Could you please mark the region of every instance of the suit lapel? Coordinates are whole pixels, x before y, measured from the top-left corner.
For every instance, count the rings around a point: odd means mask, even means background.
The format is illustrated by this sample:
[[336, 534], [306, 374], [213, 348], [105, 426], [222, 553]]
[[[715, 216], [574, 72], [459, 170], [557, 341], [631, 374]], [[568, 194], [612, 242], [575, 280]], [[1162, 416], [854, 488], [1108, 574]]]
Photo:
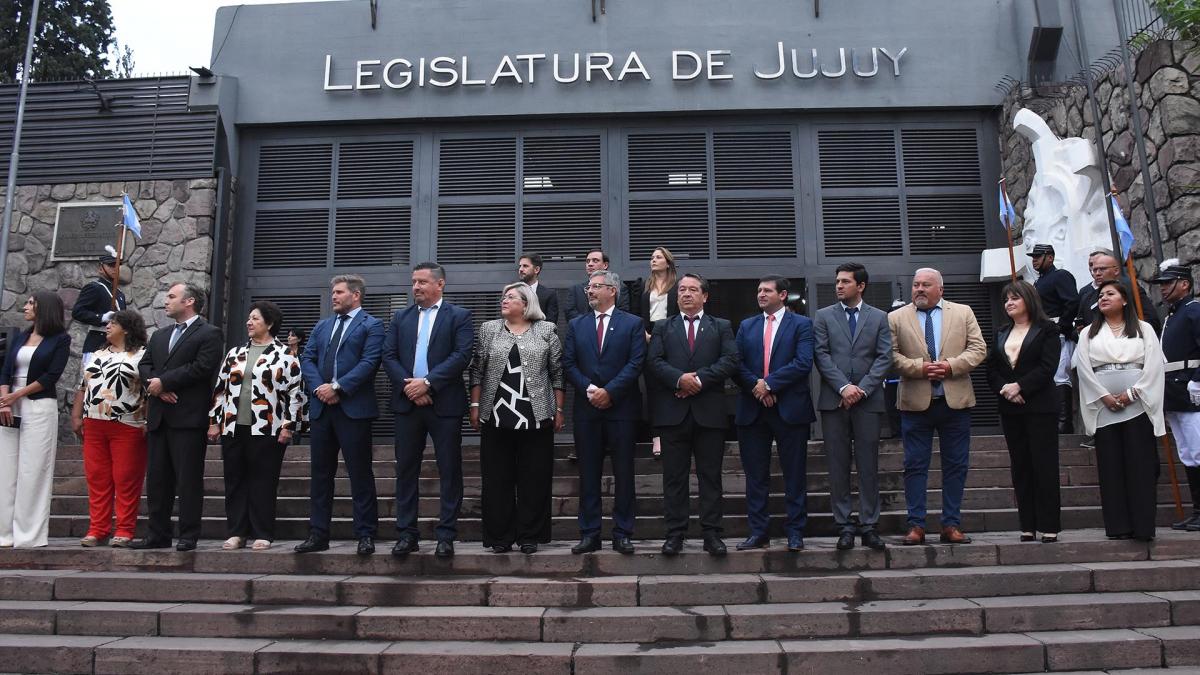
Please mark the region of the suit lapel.
[[[181, 345], [196, 332], [198, 331], [204, 320], [202, 317], [198, 317], [181, 335], [176, 342], [174, 349], [170, 349], [170, 336], [168, 335], [167, 345], [168, 349], [168, 361], [178, 352]], [[173, 325], [169, 331], [174, 331]]]
[[915, 305], [910, 304], [911, 310], [911, 323], [919, 342], [922, 346], [928, 357], [932, 358], [932, 355], [928, 354], [928, 349], [925, 342], [924, 331], [924, 322], [925, 318], [923, 314], [916, 309]]
[[1040, 327], [1035, 324], [1030, 326], [1030, 328], [1023, 340], [1018, 355], [1018, 363], [1022, 362], [1026, 355], [1026, 351], [1040, 331]]
[[792, 312], [785, 311], [780, 321], [776, 333], [773, 337], [770, 355], [770, 362], [767, 366], [768, 372], [773, 372], [772, 364], [776, 361], [776, 357], [780, 346], [784, 344], [785, 338], [790, 339], [791, 334], [794, 329], [794, 324], [797, 319]]

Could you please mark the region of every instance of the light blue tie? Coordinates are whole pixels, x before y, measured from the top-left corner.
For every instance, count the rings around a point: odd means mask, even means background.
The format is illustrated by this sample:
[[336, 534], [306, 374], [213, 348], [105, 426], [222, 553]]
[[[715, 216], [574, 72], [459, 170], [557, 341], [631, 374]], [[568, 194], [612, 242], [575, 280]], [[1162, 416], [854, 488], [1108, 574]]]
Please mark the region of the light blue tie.
[[413, 371], [414, 378], [425, 378], [429, 371], [427, 357], [430, 333], [430, 323], [429, 319], [430, 311], [437, 307], [435, 305], [428, 308], [419, 308], [419, 325]]

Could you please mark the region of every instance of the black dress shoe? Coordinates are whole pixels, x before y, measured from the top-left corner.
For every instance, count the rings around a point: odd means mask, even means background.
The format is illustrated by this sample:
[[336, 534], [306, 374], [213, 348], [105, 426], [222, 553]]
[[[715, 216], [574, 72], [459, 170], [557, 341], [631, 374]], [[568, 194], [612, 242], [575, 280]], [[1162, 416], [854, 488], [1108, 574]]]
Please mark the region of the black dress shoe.
[[356, 554], [360, 556], [367, 556], [375, 553], [375, 546], [372, 537], [369, 536], [359, 537]]
[[198, 543], [193, 539], [179, 539], [175, 547], [176, 550], [181, 552], [192, 551], [196, 549]]
[[861, 541], [864, 546], [876, 551], [882, 551], [886, 549], [886, 545], [884, 541], [873, 529], [862, 534]]
[[725, 556], [727, 552], [726, 544], [715, 534], [706, 534], [704, 537], [703, 550], [715, 557]]
[[501, 554], [508, 553], [512, 551], [512, 544], [508, 544], [504, 545], [493, 545], [490, 550], [495, 554]]
[[538, 545], [535, 543], [520, 544], [520, 549], [521, 553], [528, 555], [535, 554], [538, 550]]
[[130, 548], [141, 550], [170, 548], [172, 544], [171, 544], [170, 540], [155, 540], [147, 538], [135, 540], [131, 545]]
[[839, 550], [849, 550], [854, 548], [855, 544], [855, 536], [853, 532], [842, 532], [836, 544], [836, 548]]
[[391, 554], [396, 557], [402, 557], [406, 556], [410, 553], [415, 552], [419, 550], [419, 546], [416, 540], [410, 536], [402, 536], [397, 540], [392, 549]]
[[576, 555], [599, 551], [602, 546], [599, 535], [588, 535], [583, 537], [579, 543], [571, 548], [571, 553]]
[[741, 543], [737, 544], [736, 549], [740, 551], [755, 549], [765, 548], [769, 547], [769, 539], [767, 536], [751, 535]]
[[627, 537], [614, 537], [612, 541], [612, 549], [617, 552], [624, 555], [629, 555], [635, 552], [634, 546], [631, 540]]
[[787, 544], [788, 551], [795, 552], [802, 551], [804, 548], [804, 544], [802, 535], [796, 534], [788, 535], [788, 546]]
[[663, 555], [668, 556], [673, 556], [677, 555], [682, 551], [683, 545], [683, 537], [677, 535], [675, 536], [670, 536], [665, 540], [661, 550]]
[[296, 553], [308, 553], [328, 550], [329, 546], [328, 540], [311, 534], [305, 541], [297, 545], [294, 549]]
[[454, 556], [454, 545], [452, 540], [439, 540], [435, 550], [435, 556], [439, 558], [446, 559]]

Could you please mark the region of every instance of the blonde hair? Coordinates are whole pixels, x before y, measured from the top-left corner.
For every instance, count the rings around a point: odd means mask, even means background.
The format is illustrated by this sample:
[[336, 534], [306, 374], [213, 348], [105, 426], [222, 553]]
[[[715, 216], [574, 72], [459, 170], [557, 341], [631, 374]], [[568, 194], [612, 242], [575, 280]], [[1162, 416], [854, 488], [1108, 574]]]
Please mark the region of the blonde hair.
[[656, 281], [655, 274], [652, 268], [649, 276], [650, 280], [649, 288], [653, 291], [657, 291], [661, 294], [665, 294], [675, 287], [678, 280], [677, 270], [674, 256], [667, 248], [659, 246], [653, 249], [651, 258], [654, 252], [661, 252], [667, 263], [667, 269], [664, 276], [666, 283], [661, 285]]
[[531, 322], [540, 321], [546, 319], [535, 293], [529, 285], [523, 282], [517, 282], [506, 285], [502, 292], [502, 297], [511, 290], [515, 290], [521, 297], [525, 304], [524, 317]]

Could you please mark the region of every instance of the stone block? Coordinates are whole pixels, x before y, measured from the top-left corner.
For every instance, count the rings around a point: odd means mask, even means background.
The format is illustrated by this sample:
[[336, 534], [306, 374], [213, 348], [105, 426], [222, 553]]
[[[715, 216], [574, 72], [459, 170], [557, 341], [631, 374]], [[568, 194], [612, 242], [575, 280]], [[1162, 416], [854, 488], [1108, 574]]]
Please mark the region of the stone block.
[[567, 643], [515, 642], [467, 642], [423, 641], [395, 643], [385, 649], [380, 658], [381, 672], [386, 674], [405, 675], [412, 673], [454, 673], [458, 675], [488, 675], [519, 672], [523, 675], [571, 675], [572, 654], [576, 645]]
[[359, 673], [366, 675], [380, 672], [380, 654], [391, 645], [385, 642], [347, 641], [335, 640], [289, 640], [276, 642], [256, 652], [255, 657], [255, 674], [331, 673]]
[[978, 606], [965, 599], [948, 599], [879, 601], [846, 605], [851, 615], [852, 626], [861, 636], [910, 635], [948, 633], [982, 634], [983, 630], [983, 612]]
[[159, 633], [164, 636], [187, 637], [271, 637], [313, 639], [352, 639], [355, 635], [355, 615], [363, 611], [364, 607], [354, 606], [319, 607], [291, 606], [282, 607], [216, 604], [186, 604], [165, 610], [159, 614]]
[[186, 213], [190, 216], [213, 216], [215, 201], [215, 189], [193, 189], [191, 196], [186, 203]]
[[748, 673], [767, 675], [780, 672], [780, 647], [778, 642], [769, 640], [707, 643], [690, 645], [657, 644], [649, 645], [627, 644], [587, 644], [579, 646], [574, 655], [574, 675], [609, 675], [617, 673], [632, 675], [694, 675], [698, 673], [717, 675], [742, 675]]
[[823, 675], [830, 673], [977, 673], [1042, 671], [1044, 667], [1042, 644], [1023, 635], [987, 635], [968, 637], [935, 636], [897, 639], [782, 641], [781, 645], [787, 660], [786, 672], [790, 675], [804, 674]]
[[985, 566], [998, 564], [996, 544], [984, 541], [965, 545], [937, 544], [938, 532], [928, 532], [925, 538], [929, 544], [922, 546], [912, 546], [890, 545], [886, 552], [889, 569], [902, 569], [936, 567]]
[[1171, 624], [1176, 625], [1200, 625], [1200, 590], [1181, 590], [1179, 591], [1163, 591], [1147, 593], [1151, 596], [1161, 598], [1169, 602], [1171, 607]]
[[1099, 592], [1124, 591], [1151, 591], [1182, 590], [1200, 588], [1200, 562], [1185, 560], [1156, 560], [1152, 561], [1121, 563], [1084, 563], [1080, 566], [1093, 570], [1093, 579], [1094, 589]]
[[165, 221], [161, 230], [158, 234], [157, 243], [173, 246], [183, 243], [185, 239], [184, 233], [181, 225], [176, 219], [172, 219]]
[[761, 578], [765, 589], [765, 601], [769, 603], [806, 603], [844, 601], [861, 599], [860, 577], [856, 575], [838, 575], [802, 577], [778, 574], [762, 574]]
[[1177, 198], [1183, 195], [1200, 193], [1200, 164], [1192, 164], [1176, 163], [1167, 171], [1166, 182], [1173, 197]]
[[93, 672], [93, 650], [116, 639], [112, 637], [40, 635], [0, 635], [0, 661], [5, 671], [12, 672], [89, 674]]
[[357, 615], [357, 638], [383, 640], [436, 640], [449, 636], [469, 637], [474, 640], [500, 640], [537, 641], [542, 639], [541, 622], [544, 610], [540, 608], [452, 607], [372, 607]]
[[1164, 626], [1170, 624], [1170, 602], [1139, 593], [1088, 593], [1083, 594], [1038, 595], [986, 598], [972, 598], [973, 602], [983, 607], [987, 632], [992, 633], [1055, 630], [1078, 630], [1104, 628], [1123, 628], [1145, 626]]
[[[1160, 641], [1163, 654], [1163, 665], [1171, 668], [1172, 675], [1181, 667], [1200, 665], [1200, 627], [1192, 626], [1177, 626], [1157, 628], [1142, 628], [1137, 631]], [[1193, 672], [1200, 671], [1196, 668]]]
[[173, 272], [177, 272], [181, 270], [185, 251], [184, 246], [176, 246], [171, 249], [166, 262], [166, 265], [169, 271]]
[[551, 608], [544, 611], [542, 640], [549, 642], [654, 642], [671, 640], [682, 641], [717, 641], [726, 639], [725, 612], [723, 608], [711, 606], [690, 607], [628, 607], [606, 608]]
[[126, 572], [83, 572], [57, 579], [55, 589], [56, 598], [61, 599], [157, 602], [217, 602], [242, 603], [249, 602], [250, 582], [257, 575], [228, 575], [161, 572], [148, 573]]
[[50, 195], [51, 199], [58, 201], [67, 201], [73, 199], [75, 195], [75, 184], [59, 184], [51, 186]]
[[150, 266], [163, 264], [167, 262], [172, 251], [172, 247], [164, 243], [156, 243], [144, 249], [145, 250], [141, 257], [136, 263], [141, 266]]
[[212, 247], [212, 240], [208, 237], [199, 237], [187, 242], [182, 255], [181, 264], [184, 269], [204, 271], [208, 271], [211, 267]]
[[1053, 545], [1030, 546], [1012, 540], [997, 544], [999, 565], [1056, 564], [1101, 561], [1122, 561], [1145, 560], [1149, 554], [1145, 543], [1136, 541], [1074, 540], [1068, 536], [1064, 536], [1062, 541]]
[[349, 577], [339, 584], [343, 602], [367, 606], [424, 606], [428, 605], [451, 606], [477, 606], [487, 604], [487, 594], [485, 586], [490, 579], [486, 577], [406, 578], [376, 576]]
[[174, 672], [237, 674], [253, 674], [255, 665], [255, 653], [271, 644], [270, 640], [235, 638], [131, 637], [99, 646], [95, 652], [95, 674], [100, 675], [157, 675]]
[[1149, 86], [1152, 96], [1156, 99], [1160, 99], [1169, 94], [1186, 94], [1189, 90], [1189, 81], [1187, 73], [1179, 68], [1171, 67], [1166, 67], [1158, 70], [1149, 78]]
[[900, 571], [863, 572], [864, 597], [872, 599], [905, 599], [1016, 595], [1039, 592], [1052, 588], [1065, 593], [1091, 591], [1091, 574], [1089, 570], [1074, 565], [1024, 565], [1017, 567], [1007, 566], [917, 569]]
[[628, 576], [624, 577], [598, 577], [579, 579], [547, 579], [512, 577], [497, 577], [487, 584], [488, 604], [492, 606], [527, 607], [613, 607], [638, 605], [639, 586], [637, 577]]
[[778, 603], [729, 606], [725, 608], [727, 613], [731, 639], [738, 640], [795, 638], [841, 637], [856, 634], [856, 627], [852, 627], [852, 618], [856, 623], [858, 617], [847, 611], [845, 604], [834, 602], [819, 602], [815, 603]]
[[55, 634], [56, 614], [58, 610], [77, 603], [66, 601], [30, 601], [4, 600], [0, 603], [0, 633], [33, 634]]
[[[270, 575], [254, 579], [251, 583], [251, 601], [255, 604], [294, 604], [317, 605], [334, 605], [339, 603], [338, 584], [349, 577], [343, 576], [319, 575]], [[348, 604], [362, 604], [348, 600]]]
[[1026, 634], [1044, 645], [1046, 664], [1052, 671], [1064, 670], [1157, 667], [1161, 665], [1161, 645], [1157, 639], [1136, 631], [1125, 629], [1034, 632]]
[[758, 575], [717, 575], [654, 575], [641, 577], [639, 581], [640, 600], [637, 604], [647, 606], [745, 604], [763, 601], [762, 582]]
[[1178, 136], [1168, 139], [1159, 150], [1157, 157], [1160, 168], [1167, 170], [1176, 162], [1195, 162], [1200, 161], [1200, 135], [1189, 135], [1187, 136]]
[[57, 578], [75, 573], [70, 570], [61, 571], [57, 570], [5, 570], [0, 572], [0, 600], [52, 600], [54, 595], [54, 585]]
[[1188, 95], [1168, 95], [1163, 98], [1160, 104], [1163, 130], [1167, 136], [1180, 136], [1193, 135], [1200, 127], [1200, 101]]
[[60, 610], [57, 617], [57, 632], [61, 634], [88, 635], [109, 635], [121, 637], [132, 636], [158, 636], [159, 612], [178, 605], [167, 603], [84, 602]]

